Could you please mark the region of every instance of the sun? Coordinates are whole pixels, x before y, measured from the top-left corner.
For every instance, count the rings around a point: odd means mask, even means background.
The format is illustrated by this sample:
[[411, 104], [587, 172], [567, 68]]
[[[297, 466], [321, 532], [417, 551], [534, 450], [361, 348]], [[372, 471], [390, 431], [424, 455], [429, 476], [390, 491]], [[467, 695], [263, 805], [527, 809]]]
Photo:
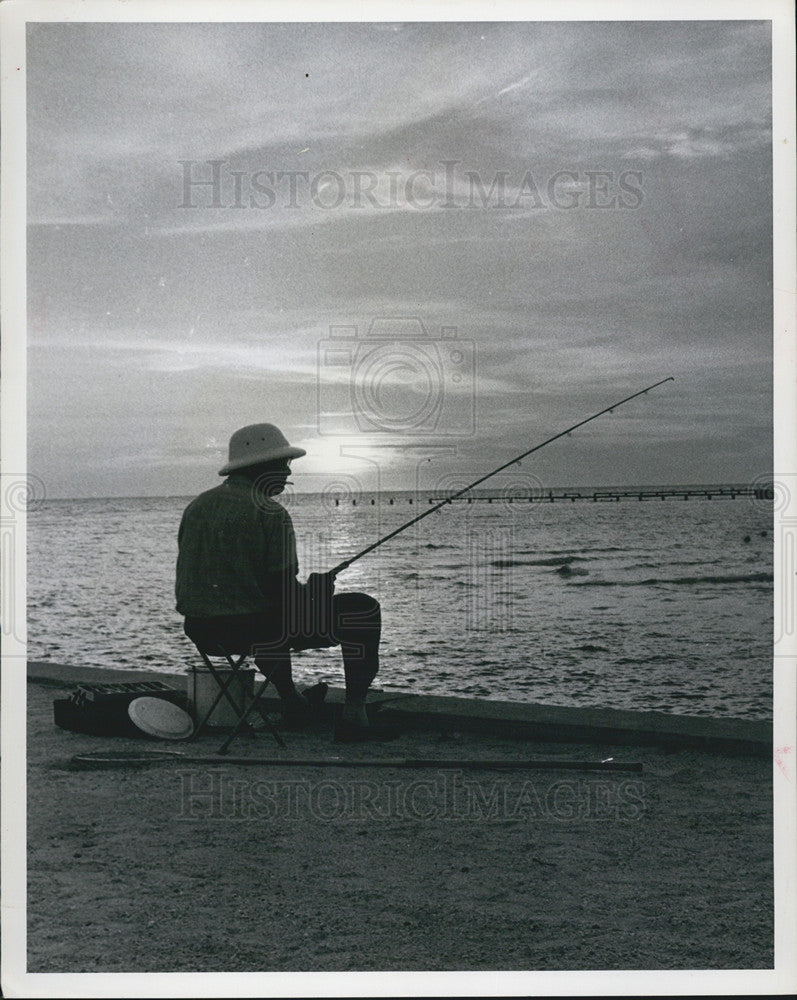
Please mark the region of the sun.
[[384, 475], [391, 469], [395, 469], [402, 461], [401, 449], [375, 444], [372, 436], [367, 439], [352, 437], [348, 438], [319, 436], [297, 442], [298, 446], [306, 449], [307, 455], [293, 461], [291, 479], [298, 492], [318, 492], [324, 490], [338, 482], [348, 488], [357, 488], [365, 492], [377, 491], [384, 486]]

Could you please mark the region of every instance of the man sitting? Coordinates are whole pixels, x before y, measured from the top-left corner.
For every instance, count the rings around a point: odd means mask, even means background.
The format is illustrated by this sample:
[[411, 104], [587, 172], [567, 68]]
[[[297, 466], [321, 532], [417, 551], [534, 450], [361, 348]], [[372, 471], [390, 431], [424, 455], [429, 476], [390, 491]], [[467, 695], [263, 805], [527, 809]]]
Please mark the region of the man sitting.
[[380, 605], [373, 597], [359, 593], [335, 594], [333, 574], [312, 574], [305, 585], [297, 581], [298, 567], [294, 530], [289, 512], [273, 498], [283, 492], [290, 472], [290, 461], [307, 453], [290, 444], [278, 428], [268, 423], [246, 426], [231, 435], [228, 461], [218, 474], [227, 477], [221, 485], [197, 496], [184, 511], [179, 530], [176, 581], [176, 610], [185, 616], [184, 631], [198, 647], [208, 649], [218, 643], [231, 652], [250, 652], [258, 669], [270, 677], [282, 701], [283, 714], [290, 724], [300, 726], [311, 716], [309, 700], [296, 690], [292, 677], [291, 650], [341, 646], [346, 690], [345, 706], [334, 738], [346, 742], [362, 741], [376, 735], [369, 725], [365, 707], [366, 694], [379, 667]]

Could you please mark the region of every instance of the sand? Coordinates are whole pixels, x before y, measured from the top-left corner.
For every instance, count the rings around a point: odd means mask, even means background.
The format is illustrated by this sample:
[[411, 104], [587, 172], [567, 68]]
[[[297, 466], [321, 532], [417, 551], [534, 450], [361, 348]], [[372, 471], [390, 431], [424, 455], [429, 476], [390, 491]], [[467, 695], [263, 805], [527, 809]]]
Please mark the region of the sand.
[[[327, 730], [285, 735], [290, 746], [283, 752], [265, 735], [237, 740], [232, 752], [250, 757], [318, 758], [332, 754], [350, 761], [419, 757], [463, 761], [475, 758], [641, 761], [642, 774], [456, 769], [269, 767], [173, 761], [149, 767], [77, 768], [71, 758], [83, 752], [175, 749], [175, 744], [71, 734], [53, 727], [51, 702], [65, 691], [29, 682], [28, 972], [99, 972], [435, 970], [765, 969], [773, 966], [773, 905], [771, 765], [767, 760], [641, 748], [531, 743], [456, 733], [407, 733], [391, 744], [336, 747]], [[220, 738], [212, 734], [179, 749], [192, 754], [213, 755]]]

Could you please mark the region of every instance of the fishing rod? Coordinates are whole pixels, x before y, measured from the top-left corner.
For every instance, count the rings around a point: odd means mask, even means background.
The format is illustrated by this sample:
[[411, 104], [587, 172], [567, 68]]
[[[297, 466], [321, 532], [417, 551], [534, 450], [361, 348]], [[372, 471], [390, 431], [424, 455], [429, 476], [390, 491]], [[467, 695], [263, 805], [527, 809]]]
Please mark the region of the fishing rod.
[[668, 377], [649, 386], [609, 406], [553, 436], [474, 481], [470, 484], [381, 538], [347, 560], [334, 567], [328, 574], [333, 577], [348, 567], [354, 562], [421, 520], [449, 504], [493, 476], [553, 442], [603, 415], [669, 381], [673, 381], [675, 377]]
[[[387, 758], [363, 759], [334, 756], [318, 758], [287, 758], [225, 757], [224, 764], [246, 765], [273, 768], [338, 767], [348, 769], [358, 768], [443, 769], [461, 768], [492, 770], [567, 770], [640, 773], [643, 769], [642, 762], [622, 762], [609, 758], [599, 761], [560, 759], [483, 759]], [[183, 763], [219, 765], [219, 757], [202, 755], [191, 756], [175, 750], [153, 751], [91, 751], [75, 755], [70, 759], [73, 766], [80, 768], [108, 768], [116, 766], [146, 766], [177, 761]]]

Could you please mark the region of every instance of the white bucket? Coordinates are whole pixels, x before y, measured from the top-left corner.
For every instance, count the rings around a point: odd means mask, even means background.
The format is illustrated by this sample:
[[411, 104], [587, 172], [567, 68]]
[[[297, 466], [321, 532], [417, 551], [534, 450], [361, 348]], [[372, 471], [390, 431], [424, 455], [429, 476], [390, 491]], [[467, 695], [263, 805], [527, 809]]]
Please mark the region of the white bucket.
[[[220, 690], [219, 683], [226, 683], [233, 672], [229, 667], [215, 668], [219, 682], [206, 667], [192, 667], [187, 679], [189, 707], [195, 721], [199, 723], [210, 709]], [[237, 676], [227, 688], [227, 692], [235, 703], [243, 710], [244, 702], [250, 701], [254, 690], [254, 679], [257, 671], [253, 669], [243, 669], [237, 672]], [[228, 728], [233, 727], [240, 721], [225, 694], [216, 706], [206, 724], [210, 726]]]

